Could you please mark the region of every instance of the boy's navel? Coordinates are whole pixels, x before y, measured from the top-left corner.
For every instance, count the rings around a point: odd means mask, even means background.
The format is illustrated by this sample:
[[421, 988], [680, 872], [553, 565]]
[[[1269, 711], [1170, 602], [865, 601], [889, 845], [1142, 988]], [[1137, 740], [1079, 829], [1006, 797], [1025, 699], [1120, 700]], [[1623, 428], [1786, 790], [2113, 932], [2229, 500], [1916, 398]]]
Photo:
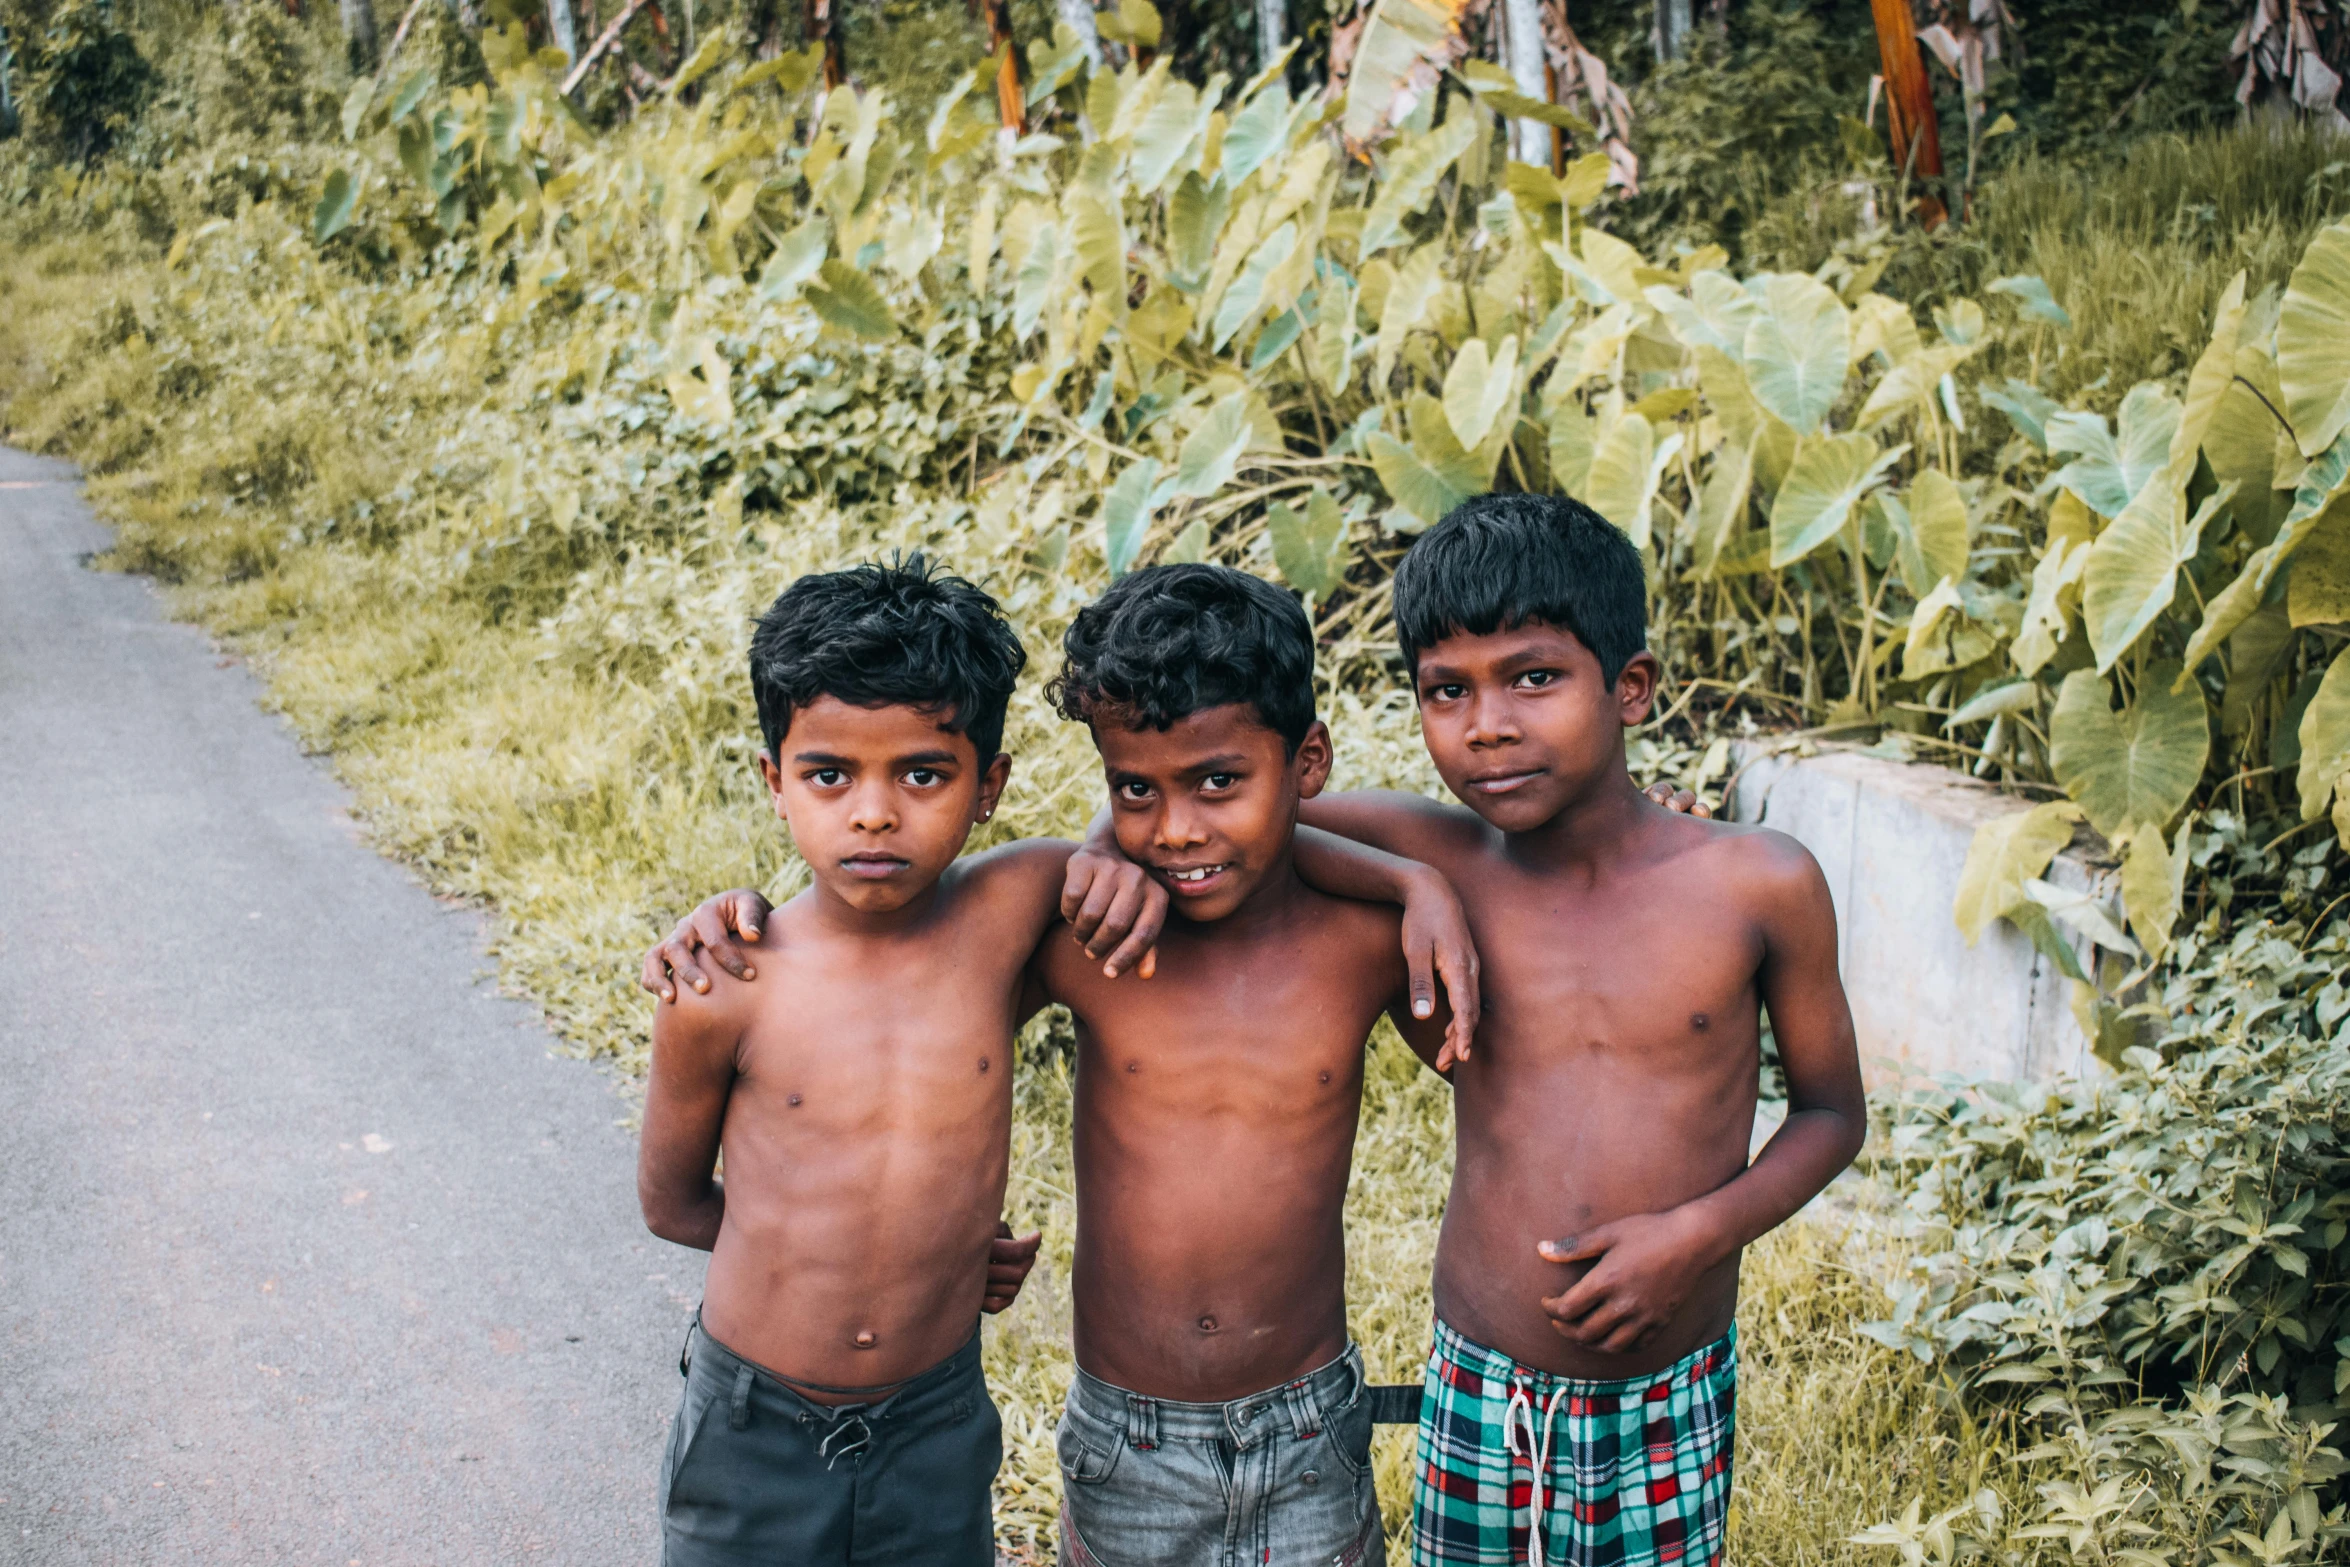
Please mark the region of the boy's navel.
[[875, 1346], [877, 1342], [876, 1334], [869, 1330], [862, 1330], [854, 1336], [853, 1343], [856, 1348], [863, 1349], [869, 1349]]
[[1219, 1331], [1219, 1325], [1214, 1315], [1204, 1315], [1198, 1319], [1198, 1327], [1204, 1333], [1214, 1333]]

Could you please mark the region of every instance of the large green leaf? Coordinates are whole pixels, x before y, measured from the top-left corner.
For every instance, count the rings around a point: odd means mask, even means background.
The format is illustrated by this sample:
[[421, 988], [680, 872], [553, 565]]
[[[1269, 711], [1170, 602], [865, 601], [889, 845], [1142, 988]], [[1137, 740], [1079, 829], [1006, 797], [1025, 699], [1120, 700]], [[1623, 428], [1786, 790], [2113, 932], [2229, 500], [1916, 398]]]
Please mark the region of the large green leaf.
[[315, 242], [322, 245], [343, 231], [351, 221], [360, 187], [359, 181], [347, 170], [338, 167], [328, 174], [313, 212], [312, 227]]
[[1284, 222], [1256, 248], [1220, 300], [1214, 323], [1212, 345], [1219, 352], [1256, 313], [1264, 295], [1268, 278], [1290, 260], [1298, 245], [1298, 231], [1294, 222]]
[[1638, 543], [1645, 544], [1648, 535], [1647, 504], [1652, 495], [1648, 480], [1655, 448], [1654, 431], [1648, 420], [1636, 413], [1626, 413], [1605, 431], [1596, 448], [1580, 499]]
[[2296, 628], [2314, 625], [2350, 623], [2350, 517], [2338, 514], [2311, 532], [2307, 543], [2299, 552], [2289, 578], [2287, 601], [2290, 624]]
[[2105, 680], [2090, 670], [2077, 670], [2066, 677], [2050, 722], [2051, 764], [2058, 781], [2082, 807], [2093, 826], [2110, 839], [2138, 827], [2164, 828], [2189, 801], [2207, 763], [2210, 739], [2207, 711], [2200, 688], [2191, 682], [2174, 691], [2177, 664], [2150, 666], [2131, 708], [2114, 711]]
[[1409, 91], [1416, 96], [1435, 89], [1437, 72], [1457, 57], [1461, 45], [1454, 7], [1443, 0], [1376, 0], [1361, 34], [1347, 82], [1341, 128], [1344, 136], [1358, 143], [1367, 141], [1382, 124], [1391, 123], [1400, 97]]
[[2335, 655], [2299, 723], [2300, 757], [2297, 782], [2303, 820], [2312, 820], [2325, 813], [2328, 801], [2337, 788], [2350, 783], [2350, 714], [2350, 651]]
[[1750, 287], [1760, 307], [1746, 330], [1743, 351], [1747, 380], [1760, 405], [1805, 437], [1818, 431], [1841, 391], [1850, 361], [1851, 334], [1849, 313], [1831, 290], [1813, 278], [1799, 274], [1775, 274], [1757, 278]]
[[2233, 495], [2233, 485], [2222, 486], [2188, 517], [2180, 492], [2166, 482], [2149, 482], [2092, 544], [2083, 578], [2084, 624], [2101, 674], [2137, 641], [2174, 598], [2178, 570], [2196, 555], [2205, 526]]
[[1185, 175], [1167, 205], [1167, 230], [1169, 242], [1170, 281], [1187, 291], [1196, 293], [1205, 283], [1213, 267], [1217, 241], [1230, 214], [1231, 188], [1219, 181], [1211, 185], [1194, 172]]
[[1700, 578], [1712, 578], [1720, 568], [1725, 548], [1743, 526], [1749, 506], [1755, 468], [1755, 456], [1752, 446], [1725, 446], [1718, 449], [1694, 510], [1691, 538], [1691, 570]]
[[1346, 537], [1345, 518], [1336, 500], [1319, 489], [1312, 491], [1303, 514], [1278, 501], [1268, 509], [1268, 528], [1275, 562], [1285, 580], [1312, 600], [1326, 599], [1344, 580]]
[[2090, 547], [2088, 540], [2054, 539], [2034, 570], [2022, 620], [2009, 648], [2014, 667], [2027, 676], [2035, 675], [2050, 660], [2069, 633], [2072, 610], [2080, 577], [2085, 569]]
[[2328, 448], [2350, 423], [2350, 220], [2320, 231], [2291, 275], [2277, 329], [2277, 364], [2287, 409], [2302, 454], [2312, 456]]
[[2190, 863], [2190, 842], [2193, 817], [2180, 830], [2175, 846], [2167, 845], [2162, 831], [2148, 825], [2129, 835], [2121, 878], [2123, 900], [2132, 932], [2158, 962], [2171, 945], [2171, 934], [2183, 910], [2186, 876]]
[[803, 293], [809, 305], [827, 326], [862, 338], [877, 339], [894, 336], [897, 325], [879, 288], [863, 270], [837, 257], [824, 260], [818, 270], [818, 280], [807, 285]]
[[2292, 506], [2273, 539], [2250, 555], [2239, 575], [2207, 603], [2201, 622], [2185, 649], [2185, 670], [2196, 670], [2247, 619], [2274, 599], [2278, 574], [2304, 543], [2322, 528], [2350, 523], [2350, 430], [2345, 430], [2326, 451], [2308, 465], [2294, 494]]
[[1232, 119], [1223, 139], [1219, 174], [1222, 181], [1235, 188], [1286, 145], [1301, 107], [1293, 104], [1285, 84], [1276, 83], [1256, 96]]
[[1211, 496], [1229, 482], [1254, 433], [1249, 414], [1248, 393], [1239, 390], [1217, 401], [1180, 447], [1176, 472], [1164, 498]]
[[818, 271], [826, 256], [829, 244], [829, 225], [822, 213], [812, 213], [808, 218], [782, 235], [760, 277], [760, 292], [765, 299], [777, 300], [794, 296]]
[[1121, 215], [1121, 204], [1115, 199], [1080, 193], [1071, 199], [1070, 236], [1077, 271], [1098, 298], [1113, 302], [1115, 308], [1122, 310], [1127, 298], [1125, 267], [1127, 243]]
[[1860, 500], [1883, 481], [1886, 472], [1909, 450], [1906, 445], [1882, 451], [1871, 436], [1849, 432], [1803, 442], [1776, 497], [1771, 514], [1772, 568], [1781, 569], [1807, 556], [1846, 526]]
[[1455, 485], [1450, 477], [1405, 444], [1382, 432], [1375, 432], [1365, 443], [1381, 483], [1400, 509], [1423, 527], [1433, 525], [1475, 492]]
[[1169, 80], [1143, 117], [1134, 137], [1130, 176], [1135, 194], [1147, 196], [1156, 192], [1187, 154], [1200, 128], [1201, 104], [1197, 90], [1182, 80]]
[[1913, 593], [1926, 593], [1944, 579], [1962, 580], [1966, 577], [1971, 543], [1969, 515], [1965, 499], [1956, 482], [1938, 468], [1922, 468], [1909, 488], [1905, 509], [1909, 527], [1902, 541], [1902, 568]]
[[2204, 440], [2227, 392], [2234, 386], [2235, 362], [2240, 351], [2246, 315], [2244, 297], [2246, 274], [2240, 270], [2227, 286], [2216, 310], [2213, 335], [2191, 372], [2180, 423], [2171, 445], [2167, 466], [2167, 481], [2182, 489], [2192, 480]]
[[1442, 177], [1475, 139], [1478, 129], [1473, 111], [1456, 110], [1443, 126], [1417, 135], [1407, 133], [1388, 153], [1385, 178], [1367, 214], [1358, 243], [1358, 254], [1364, 261], [1403, 238], [1402, 223], [1427, 205]]
[[1445, 379], [1442, 402], [1453, 431], [1465, 449], [1479, 446], [1515, 397], [1519, 339], [1513, 334], [1504, 339], [1498, 353], [1490, 356], [1483, 341], [1474, 337], [1460, 347]]
[[2139, 494], [2149, 479], [2167, 465], [2173, 441], [2182, 419], [2178, 402], [2155, 383], [2142, 383], [2127, 393], [2120, 411], [2118, 439], [2097, 414], [2069, 410], [2049, 417], [2046, 424], [2047, 445], [2052, 455], [2076, 454], [2076, 459], [2059, 470], [2054, 478], [2102, 516], [2114, 518]]
[[1395, 278], [1382, 308], [1376, 347], [1373, 376], [1375, 388], [1385, 388], [1406, 338], [1420, 323], [1442, 282], [1443, 247], [1432, 242], [1415, 251]]
[[1984, 929], [2025, 902], [2024, 883], [2041, 875], [2053, 857], [2068, 844], [2083, 811], [2072, 801], [2048, 801], [2031, 809], [1993, 818], [1976, 829], [1963, 867], [1953, 912], [1956, 922], [1970, 947], [1978, 941]]
[[1160, 465], [1156, 459], [1145, 457], [1126, 468], [1105, 494], [1101, 509], [1105, 532], [1105, 553], [1113, 576], [1121, 575], [1130, 568], [1149, 529]]

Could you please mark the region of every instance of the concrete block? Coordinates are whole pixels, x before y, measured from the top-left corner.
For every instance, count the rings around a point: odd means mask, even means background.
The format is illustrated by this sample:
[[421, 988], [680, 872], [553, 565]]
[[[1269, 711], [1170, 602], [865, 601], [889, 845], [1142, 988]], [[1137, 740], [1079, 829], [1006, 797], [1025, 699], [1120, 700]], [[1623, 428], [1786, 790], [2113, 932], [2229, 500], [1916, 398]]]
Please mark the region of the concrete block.
[[[1864, 1069], [1873, 1088], [1949, 1073], [2011, 1081], [2045, 1081], [2102, 1072], [2072, 1013], [2068, 979], [2026, 937], [2000, 921], [1969, 948], [1951, 912], [1970, 843], [1978, 825], [2032, 805], [1946, 768], [1846, 750], [1796, 756], [1740, 745], [1731, 801], [1732, 817], [1784, 831], [1809, 848], [1826, 876], [1837, 911], [1840, 964], [1854, 1016]], [[2118, 908], [2117, 871], [2102, 841], [2084, 827], [2044, 875], [2058, 886], [2099, 892]]]

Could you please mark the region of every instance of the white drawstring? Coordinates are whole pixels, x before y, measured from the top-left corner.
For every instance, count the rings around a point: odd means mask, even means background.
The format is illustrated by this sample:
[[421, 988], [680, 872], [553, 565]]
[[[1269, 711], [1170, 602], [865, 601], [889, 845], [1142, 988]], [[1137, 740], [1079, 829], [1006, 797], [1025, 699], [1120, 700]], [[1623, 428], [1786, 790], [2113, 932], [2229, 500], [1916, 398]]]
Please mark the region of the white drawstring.
[[1522, 1382], [1514, 1383], [1511, 1396], [1504, 1410], [1505, 1450], [1513, 1458], [1519, 1456], [1517, 1422], [1522, 1419], [1526, 1430], [1526, 1455], [1533, 1467], [1530, 1495], [1531, 1508], [1528, 1561], [1534, 1567], [1546, 1567], [1547, 1560], [1543, 1540], [1545, 1514], [1543, 1495], [1556, 1411], [1569, 1390], [1563, 1382], [1546, 1401], [1539, 1433], [1534, 1422], [1532, 1402]]

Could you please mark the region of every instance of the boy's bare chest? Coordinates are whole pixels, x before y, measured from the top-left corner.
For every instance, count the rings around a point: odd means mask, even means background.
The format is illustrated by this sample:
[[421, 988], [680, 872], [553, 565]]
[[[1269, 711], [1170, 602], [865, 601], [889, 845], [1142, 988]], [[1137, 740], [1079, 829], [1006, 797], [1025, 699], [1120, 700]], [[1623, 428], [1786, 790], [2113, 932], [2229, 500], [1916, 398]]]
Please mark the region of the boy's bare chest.
[[1480, 1041], [1515, 1055], [1672, 1054], [1755, 1037], [1760, 944], [1753, 921], [1725, 890], [1691, 874], [1660, 878], [1637, 894], [1587, 891], [1533, 880], [1513, 871], [1459, 878], [1466, 912], [1479, 948], [1485, 1012]]

